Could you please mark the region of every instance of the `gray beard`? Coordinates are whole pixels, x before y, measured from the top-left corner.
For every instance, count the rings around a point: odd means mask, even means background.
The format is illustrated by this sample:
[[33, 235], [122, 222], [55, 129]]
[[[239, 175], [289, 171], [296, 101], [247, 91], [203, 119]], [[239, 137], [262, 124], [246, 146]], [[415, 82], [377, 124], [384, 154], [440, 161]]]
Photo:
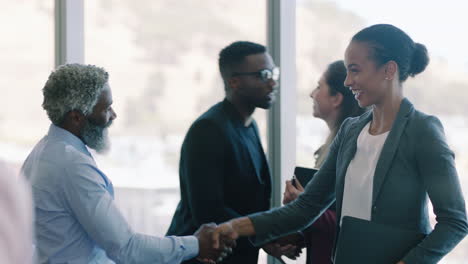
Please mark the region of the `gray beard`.
[[108, 135], [108, 127], [113, 123], [110, 120], [106, 125], [102, 126], [96, 125], [87, 120], [87, 121], [81, 132], [81, 136], [84, 142], [89, 148], [94, 149], [97, 153], [102, 154], [107, 153], [110, 149], [110, 141]]

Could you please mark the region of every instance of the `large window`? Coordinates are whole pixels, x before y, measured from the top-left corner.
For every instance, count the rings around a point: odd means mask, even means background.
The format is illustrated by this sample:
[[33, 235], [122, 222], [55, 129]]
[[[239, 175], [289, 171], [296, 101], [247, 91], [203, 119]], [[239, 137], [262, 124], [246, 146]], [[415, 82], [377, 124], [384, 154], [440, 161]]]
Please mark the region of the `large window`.
[[[179, 186], [178, 165], [181, 145], [186, 132], [193, 121], [201, 114], [224, 97], [224, 91], [217, 65], [218, 52], [225, 46], [236, 40], [248, 40], [266, 44], [266, 6], [264, 1], [241, 1], [215, 0], [203, 1], [187, 0], [175, 1], [171, 0], [143, 1], [118, 0], [114, 1], [85, 1], [85, 62], [102, 66], [109, 71], [114, 100], [114, 108], [118, 116], [110, 131], [113, 146], [109, 155], [97, 156], [97, 163], [113, 181], [116, 191], [116, 200], [133, 227], [138, 231], [161, 236], [166, 232], [179, 199]], [[266, 134], [265, 112], [259, 109], [256, 114], [263, 138]]]
[[23, 0], [13, 1], [0, 0], [0, 34], [3, 38], [0, 42], [0, 56], [2, 60], [0, 67], [0, 85], [2, 93], [2, 103], [0, 110], [0, 158], [13, 167], [19, 169], [32, 147], [47, 131], [49, 123], [46, 114], [42, 109], [42, 88], [46, 81], [48, 75], [53, 68], [54, 37], [53, 32], [54, 28], [53, 19], [53, 1], [40, 0], [28, 1]]
[[[129, 0], [103, 0], [99, 1], [85, 1], [85, 63], [102, 66], [109, 71], [117, 119], [110, 131], [113, 147], [109, 154], [96, 157], [98, 164], [113, 181], [116, 191], [116, 201], [136, 231], [161, 236], [165, 234], [179, 199], [178, 161], [183, 137], [194, 119], [224, 97], [224, 93], [217, 66], [217, 54], [226, 45], [237, 40], [248, 40], [266, 44], [266, 1], [192, 0], [142, 0], [137, 2]], [[425, 72], [405, 83], [405, 93], [418, 109], [439, 117], [444, 125], [449, 144], [456, 154], [456, 163], [466, 198], [468, 194], [468, 120], [464, 112], [468, 98], [468, 52], [465, 47], [468, 39], [463, 33], [468, 26], [468, 18], [464, 13], [468, 7], [463, 1], [447, 0], [439, 3], [428, 2], [421, 6], [414, 2], [396, 0], [390, 5], [381, 5], [378, 1], [364, 0], [297, 0], [297, 165], [314, 166], [314, 151], [326, 140], [327, 128], [324, 122], [312, 116], [312, 102], [309, 96], [325, 68], [332, 61], [343, 58], [344, 50], [353, 34], [363, 27], [377, 23], [392, 23], [407, 31], [415, 40], [427, 46], [431, 56], [431, 62]], [[0, 158], [18, 169], [35, 143], [46, 133], [50, 122], [41, 107], [43, 86], [54, 65], [54, 0], [0, 0], [0, 36], [0, 54], [2, 59], [0, 84], [3, 94], [0, 121]], [[464, 240], [455, 250], [442, 260], [441, 264], [456, 264], [468, 259], [468, 241]], [[255, 115], [266, 150], [265, 111], [257, 110]]]
[[326, 69], [327, 65], [334, 61], [343, 59], [344, 55], [344, 51], [349, 41], [353, 34], [363, 27], [363, 19], [358, 16], [340, 8], [337, 4], [331, 1], [309, 0], [298, 1], [297, 8], [297, 56], [296, 58], [297, 68], [297, 161], [298, 165], [309, 167], [315, 166], [314, 152], [325, 142], [328, 132], [327, 124], [322, 120], [313, 117], [313, 103], [310, 97], [311, 92], [315, 89], [322, 74]]
[[[431, 62], [425, 72], [406, 82], [404, 93], [414, 103], [415, 107], [424, 112], [439, 117], [444, 126], [449, 145], [456, 155], [456, 164], [465, 196], [468, 197], [468, 139], [468, 120], [465, 113], [468, 96], [468, 54], [466, 46], [468, 39], [463, 33], [468, 25], [468, 19], [463, 11], [468, 9], [468, 4], [459, 1], [425, 2], [423, 7], [419, 1], [393, 1], [391, 5], [383, 5], [378, 1], [357, 0], [353, 1], [339, 0], [298, 0], [297, 29], [298, 33], [297, 48], [298, 79], [297, 154], [298, 163], [305, 166], [314, 166], [313, 152], [326, 140], [327, 128], [324, 122], [312, 117], [312, 101], [308, 95], [315, 87], [317, 82], [328, 63], [343, 58], [345, 48], [353, 34], [366, 26], [379, 23], [391, 23], [404, 30], [416, 41], [426, 45], [430, 53]], [[468, 241], [465, 239], [446, 257], [440, 263], [450, 264], [465, 263], [468, 258]], [[431, 221], [435, 223], [433, 215]]]

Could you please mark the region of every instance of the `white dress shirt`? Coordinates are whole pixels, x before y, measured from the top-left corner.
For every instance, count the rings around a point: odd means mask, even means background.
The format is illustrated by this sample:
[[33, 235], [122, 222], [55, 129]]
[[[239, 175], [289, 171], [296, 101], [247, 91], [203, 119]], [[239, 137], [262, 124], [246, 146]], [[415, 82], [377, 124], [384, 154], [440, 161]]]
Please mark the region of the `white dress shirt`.
[[355, 156], [351, 161], [346, 172], [344, 188], [342, 212], [340, 221], [340, 225], [344, 216], [350, 216], [366, 220], [371, 220], [372, 195], [373, 189], [373, 183], [376, 166], [385, 141], [389, 132], [384, 133], [377, 135], [371, 135], [369, 132], [370, 122], [363, 129], [359, 135], [357, 141], [357, 150]]

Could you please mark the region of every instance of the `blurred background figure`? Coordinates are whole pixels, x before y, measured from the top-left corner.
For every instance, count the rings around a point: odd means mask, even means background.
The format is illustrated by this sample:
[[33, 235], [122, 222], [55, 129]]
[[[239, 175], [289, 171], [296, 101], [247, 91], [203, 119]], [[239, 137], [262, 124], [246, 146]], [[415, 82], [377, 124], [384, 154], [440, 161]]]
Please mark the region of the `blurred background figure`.
[[[219, 69], [224, 83], [225, 97], [223, 101], [214, 105], [192, 124], [185, 138], [181, 149], [179, 173], [181, 192], [181, 199], [176, 210], [167, 234], [182, 236], [192, 233], [205, 221], [221, 223], [237, 217], [269, 209], [271, 193], [271, 176], [260, 138], [256, 121], [252, 116], [256, 108], [269, 109], [275, 100], [275, 89], [279, 76], [279, 70], [264, 45], [246, 41], [237, 41], [224, 48], [219, 55]], [[259, 247], [255, 247], [247, 238], [241, 238], [232, 255], [222, 263], [237, 264], [258, 264]], [[189, 263], [197, 263], [194, 259]], [[269, 248], [265, 248], [268, 254]]]
[[[329, 64], [326, 70], [322, 75], [315, 89], [311, 92], [310, 96], [313, 100], [313, 113], [314, 117], [324, 120], [329, 128], [329, 133], [325, 142], [315, 153], [315, 168], [320, 168], [329, 152], [329, 148], [343, 121], [347, 118], [361, 115], [365, 110], [359, 106], [350, 89], [344, 86], [344, 82], [346, 77], [346, 68], [342, 59]], [[308, 228], [304, 232], [307, 249], [307, 254], [306, 263], [311, 264], [327, 264], [331, 263], [331, 257], [336, 229], [336, 209], [334, 203], [321, 217]], [[296, 181], [295, 187], [289, 179], [286, 184], [283, 202], [286, 204], [296, 199], [298, 195], [304, 191], [302, 184]]]
[[2, 212], [0, 219], [0, 263], [32, 263], [33, 248], [32, 237], [32, 224], [33, 220], [32, 201], [30, 191], [22, 177], [18, 177], [14, 171], [0, 160], [0, 212]]

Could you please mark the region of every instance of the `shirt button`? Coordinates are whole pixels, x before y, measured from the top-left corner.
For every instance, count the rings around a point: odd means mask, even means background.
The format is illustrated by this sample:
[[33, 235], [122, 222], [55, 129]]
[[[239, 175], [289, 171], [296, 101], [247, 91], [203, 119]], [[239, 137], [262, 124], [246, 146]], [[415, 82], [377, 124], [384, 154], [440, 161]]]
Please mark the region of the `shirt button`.
[[376, 213], [377, 209], [377, 206], [373, 206], [372, 211], [374, 213]]

